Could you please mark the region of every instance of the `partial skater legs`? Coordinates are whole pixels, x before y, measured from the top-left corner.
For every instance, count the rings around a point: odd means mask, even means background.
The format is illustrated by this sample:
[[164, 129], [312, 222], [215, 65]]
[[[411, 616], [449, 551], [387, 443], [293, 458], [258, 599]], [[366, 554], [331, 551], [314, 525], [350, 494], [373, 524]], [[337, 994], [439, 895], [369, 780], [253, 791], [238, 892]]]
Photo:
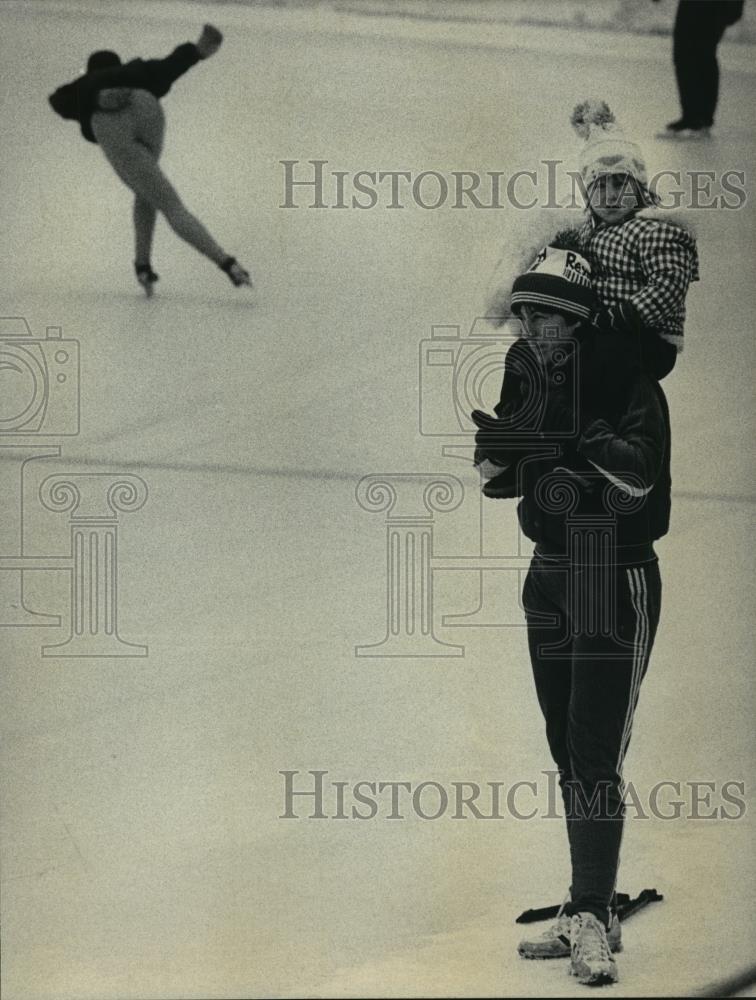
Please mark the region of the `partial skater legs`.
[[148, 293], [157, 277], [151, 269], [150, 256], [157, 212], [161, 212], [178, 236], [225, 271], [234, 285], [249, 284], [249, 275], [213, 238], [207, 229], [186, 206], [158, 164], [164, 133], [164, 123], [162, 111], [156, 99], [145, 91], [132, 91], [129, 104], [117, 112], [97, 112], [92, 118], [93, 131], [104, 154], [118, 176], [135, 194], [133, 213], [135, 236], [135, 264], [138, 278]]

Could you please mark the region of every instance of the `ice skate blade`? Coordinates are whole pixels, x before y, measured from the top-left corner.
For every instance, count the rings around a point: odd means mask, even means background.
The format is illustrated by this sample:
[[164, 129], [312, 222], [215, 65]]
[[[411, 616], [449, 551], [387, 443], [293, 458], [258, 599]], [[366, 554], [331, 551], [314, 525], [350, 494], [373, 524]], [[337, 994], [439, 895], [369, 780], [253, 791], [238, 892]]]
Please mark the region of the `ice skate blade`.
[[664, 130], [655, 134], [655, 138], [662, 141], [681, 142], [705, 142], [712, 138], [711, 130], [705, 129], [697, 130], [687, 129], [676, 132], [668, 131]]
[[155, 283], [159, 280], [157, 275], [153, 273], [141, 273], [137, 274], [137, 281], [144, 291], [146, 298], [150, 298], [153, 296]]
[[523, 959], [527, 961], [551, 961], [568, 958], [569, 956], [569, 952], [562, 954], [563, 953], [549, 954], [534, 954], [518, 950], [518, 955]]
[[246, 287], [252, 290], [253, 284], [251, 278], [247, 272], [240, 268], [239, 270], [233, 269], [228, 273], [234, 287], [239, 288]]

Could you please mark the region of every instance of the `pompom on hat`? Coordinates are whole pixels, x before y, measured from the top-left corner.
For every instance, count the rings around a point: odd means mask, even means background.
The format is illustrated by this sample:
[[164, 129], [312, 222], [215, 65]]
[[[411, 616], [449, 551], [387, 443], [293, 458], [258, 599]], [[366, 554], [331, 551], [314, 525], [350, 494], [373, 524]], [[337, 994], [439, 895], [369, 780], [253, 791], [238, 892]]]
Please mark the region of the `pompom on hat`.
[[647, 204], [654, 203], [648, 189], [647, 168], [639, 145], [628, 138], [617, 123], [614, 114], [605, 102], [588, 100], [576, 105], [571, 116], [571, 124], [577, 133], [585, 142], [579, 156], [579, 168], [585, 187], [588, 192], [600, 176], [621, 174], [631, 176], [638, 184]]
[[521, 306], [528, 305], [548, 311], [563, 313], [587, 321], [595, 307], [596, 300], [591, 281], [591, 270], [588, 261], [574, 250], [560, 248], [549, 245], [540, 251], [527, 271], [517, 277], [512, 285], [511, 302], [512, 312], [516, 314]]

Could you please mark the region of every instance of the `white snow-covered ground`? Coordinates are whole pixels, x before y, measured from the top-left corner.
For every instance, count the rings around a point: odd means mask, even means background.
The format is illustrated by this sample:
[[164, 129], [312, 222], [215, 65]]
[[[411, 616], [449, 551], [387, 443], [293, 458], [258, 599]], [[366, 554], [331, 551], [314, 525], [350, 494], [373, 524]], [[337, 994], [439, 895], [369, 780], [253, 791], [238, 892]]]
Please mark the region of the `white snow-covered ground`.
[[[40, 647], [66, 640], [65, 627], [2, 628], [2, 988], [6, 1000], [300, 996], [578, 996], [563, 963], [524, 963], [515, 956], [520, 910], [560, 900], [569, 877], [559, 821], [390, 820], [283, 820], [283, 770], [327, 770], [327, 780], [520, 782], [550, 767], [521, 628], [462, 628], [442, 620], [475, 609], [477, 573], [434, 571], [435, 636], [465, 649], [462, 657], [356, 658], [354, 647], [381, 641], [386, 631], [386, 518], [357, 504], [354, 488], [366, 473], [457, 475], [466, 497], [456, 510], [434, 514], [436, 555], [479, 555], [477, 484], [468, 463], [441, 455], [445, 439], [419, 433], [419, 346], [434, 324], [471, 328], [498, 245], [523, 230], [523, 213], [449, 208], [283, 209], [283, 160], [327, 159], [327, 170], [518, 170], [575, 152], [567, 118], [576, 99], [604, 95], [657, 169], [747, 172], [748, 203], [739, 211], [697, 211], [703, 281], [691, 291], [685, 353], [665, 384], [673, 417], [673, 525], [659, 547], [664, 585], [662, 623], [638, 710], [625, 776], [643, 790], [662, 780], [715, 782], [744, 781], [749, 802], [754, 748], [752, 508], [753, 504], [753, 189], [756, 77], [736, 67], [724, 71], [718, 133], [710, 144], [664, 146], [652, 136], [677, 111], [671, 67], [633, 39], [625, 57], [604, 53], [592, 39], [532, 31], [483, 43], [458, 24], [448, 31], [367, 26], [318, 11], [154, 2], [117, 4], [5, 3], [2, 8], [3, 316], [25, 318], [37, 338], [53, 325], [81, 343], [80, 432], [71, 438], [4, 435], [0, 448], [4, 512], [0, 574], [11, 618], [20, 571], [7, 556], [66, 557], [70, 515], [42, 507], [38, 487], [48, 475], [131, 474], [148, 485], [143, 509], [118, 514], [118, 628], [124, 641], [148, 645], [147, 657], [43, 658]], [[95, 148], [49, 111], [45, 95], [77, 73], [90, 49], [111, 46], [126, 55], [165, 53], [212, 17], [227, 33], [220, 55], [181, 79], [168, 97], [165, 169], [215, 236], [253, 270], [257, 292], [238, 291], [160, 223], [153, 262], [162, 277], [153, 301], [141, 298], [131, 272], [130, 199]], [[750, 963], [754, 934], [752, 813], [738, 819], [629, 822], [619, 889], [657, 888], [666, 898], [627, 922], [618, 996], [680, 996]], [[68, 616], [68, 572], [24, 572], [24, 604], [33, 612]], [[487, 554], [516, 552], [514, 508], [509, 502], [484, 510]], [[499, 620], [519, 623], [515, 586], [487, 573], [485, 587], [500, 588]], [[18, 447], [28, 443], [61, 447], [61, 454], [28, 461], [20, 493]], [[18, 399], [20, 375], [2, 371], [5, 399]], [[417, 492], [404, 514], [424, 511]]]

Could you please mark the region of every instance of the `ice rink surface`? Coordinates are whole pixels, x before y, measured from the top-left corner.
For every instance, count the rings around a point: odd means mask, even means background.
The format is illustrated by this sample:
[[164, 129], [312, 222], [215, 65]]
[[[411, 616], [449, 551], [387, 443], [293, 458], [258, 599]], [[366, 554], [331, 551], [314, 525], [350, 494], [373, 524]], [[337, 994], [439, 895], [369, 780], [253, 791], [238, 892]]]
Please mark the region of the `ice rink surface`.
[[[588, 39], [522, 45], [469, 43], [461, 27], [443, 37], [331, 30], [317, 12], [158, 2], [111, 4], [7, 3], [2, 8], [4, 317], [24, 317], [37, 339], [52, 325], [80, 343], [80, 429], [75, 436], [7, 436], [0, 452], [6, 524], [1, 555], [61, 559], [58, 569], [23, 572], [23, 604], [31, 613], [60, 615], [63, 624], [2, 629], [2, 983], [4, 1000], [123, 1000], [127, 998], [579, 996], [563, 962], [528, 964], [515, 956], [520, 910], [561, 900], [569, 879], [561, 822], [463, 819], [284, 820], [283, 770], [327, 770], [327, 781], [535, 781], [551, 766], [532, 685], [513, 574], [484, 574], [510, 628], [444, 626], [443, 617], [475, 611], [479, 573], [434, 571], [433, 627], [438, 640], [463, 647], [464, 656], [363, 658], [353, 651], [386, 635], [386, 515], [360, 507], [354, 489], [365, 474], [452, 474], [465, 490], [456, 510], [434, 513], [434, 554], [479, 555], [479, 518], [498, 553], [518, 551], [512, 502], [481, 508], [470, 462], [442, 455], [444, 439], [419, 433], [419, 347], [435, 323], [470, 330], [498, 250], [523, 223], [509, 210], [283, 209], [283, 160], [327, 159], [327, 170], [515, 170], [575, 152], [568, 112], [584, 95], [602, 95], [642, 145], [652, 169], [749, 172], [754, 161], [756, 77], [736, 68], [723, 72], [719, 129], [708, 145], [662, 145], [653, 133], [677, 111], [671, 67], [634, 38], [624, 59]], [[635, 722], [625, 776], [643, 790], [662, 780], [716, 782], [747, 782], [753, 774], [754, 658], [752, 627], [754, 208], [750, 173], [745, 208], [695, 212], [703, 279], [690, 293], [685, 352], [665, 384], [673, 419], [673, 522], [659, 547], [665, 593], [661, 625]], [[617, 996], [682, 996], [753, 961], [753, 813], [736, 820], [628, 821], [619, 890], [656, 887], [666, 899], [627, 921]], [[92, 48], [159, 56], [195, 34], [207, 18], [227, 32], [221, 53], [180, 80], [164, 102], [169, 123], [163, 165], [188, 204], [253, 273], [257, 292], [238, 291], [159, 222], [153, 264], [162, 277], [153, 301], [143, 299], [132, 277], [129, 195], [76, 128], [51, 114], [45, 96], [77, 73]], [[124, 641], [149, 647], [145, 657], [55, 657], [40, 653], [68, 636], [71, 512], [42, 506], [39, 489], [52, 474], [92, 486], [94, 473], [146, 483], [145, 505], [118, 513], [118, 632]], [[20, 572], [6, 560], [2, 567], [5, 625], [18, 609]], [[107, 514], [100, 496], [86, 525]], [[416, 493], [409, 516], [425, 511]]]

